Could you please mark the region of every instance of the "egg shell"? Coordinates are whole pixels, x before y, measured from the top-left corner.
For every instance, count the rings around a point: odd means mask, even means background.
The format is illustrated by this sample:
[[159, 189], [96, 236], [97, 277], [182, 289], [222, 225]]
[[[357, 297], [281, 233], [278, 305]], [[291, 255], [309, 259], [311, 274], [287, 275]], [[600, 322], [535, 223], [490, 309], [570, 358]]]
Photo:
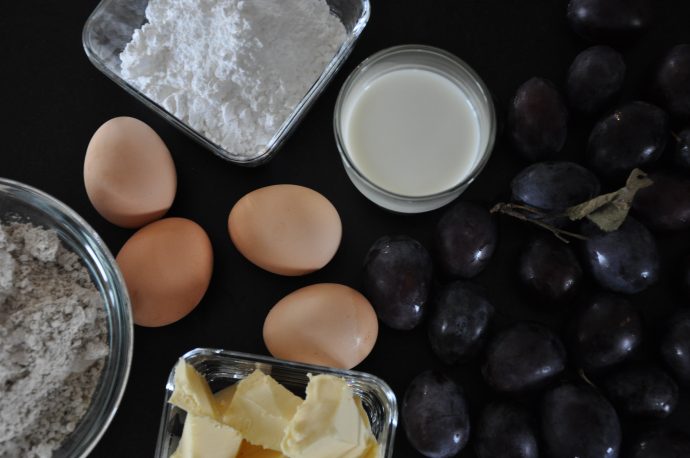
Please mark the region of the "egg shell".
[[127, 228], [137, 228], [162, 217], [171, 207], [176, 193], [177, 181], [175, 165], [168, 149], [162, 140], [153, 129], [141, 121], [130, 117], [118, 117], [105, 122], [94, 134], [87, 148], [83, 170], [85, 187], [89, 199], [97, 211], [107, 220], [116, 225]]
[[365, 297], [357, 291], [344, 285], [325, 283], [304, 287], [286, 296], [272, 308], [266, 318], [263, 329], [263, 337], [267, 348], [274, 357], [300, 362], [346, 369], [351, 369], [365, 359], [374, 347], [378, 333], [378, 322], [374, 309]]
[[172, 323], [184, 317], [196, 307], [204, 296], [210, 282], [213, 266], [213, 252], [210, 240], [204, 230], [195, 222], [182, 218], [166, 218], [150, 224], [136, 232], [123, 246], [117, 256], [117, 262], [121, 270], [131, 299], [134, 321], [138, 325], [149, 327], [158, 327]]
[[289, 276], [303, 275], [317, 270], [325, 266], [334, 256], [339, 246], [342, 234], [341, 220], [335, 207], [323, 196], [317, 192], [303, 186], [283, 184], [264, 187], [251, 192], [240, 199], [231, 210], [228, 220], [228, 228], [232, 241], [241, 254], [254, 264], [272, 273]]

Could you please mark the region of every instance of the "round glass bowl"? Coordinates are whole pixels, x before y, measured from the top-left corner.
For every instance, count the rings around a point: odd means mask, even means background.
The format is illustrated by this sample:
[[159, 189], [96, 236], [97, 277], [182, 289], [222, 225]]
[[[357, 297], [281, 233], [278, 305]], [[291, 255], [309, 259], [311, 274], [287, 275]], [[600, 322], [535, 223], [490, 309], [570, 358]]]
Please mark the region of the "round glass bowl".
[[123, 279], [113, 257], [99, 236], [78, 214], [56, 199], [32, 187], [13, 181], [0, 178], [0, 220], [4, 223], [11, 221], [28, 222], [56, 232], [64, 246], [78, 255], [90, 274], [101, 295], [106, 310], [109, 351], [100, 379], [87, 412], [59, 449], [53, 454], [53, 458], [66, 458], [85, 457], [91, 452], [106, 430], [114, 416], [124, 392], [131, 365], [133, 344], [133, 327], [130, 302]]
[[[383, 50], [366, 59], [353, 71], [344, 84], [337, 99], [334, 116], [334, 126], [336, 141], [346, 172], [357, 189], [366, 197], [381, 207], [400, 213], [417, 213], [433, 210], [447, 204], [459, 196], [480, 173], [488, 161], [494, 145], [496, 133], [496, 117], [493, 103], [487, 88], [478, 75], [464, 62], [452, 54], [437, 48], [419, 45], [404, 45]], [[459, 100], [468, 103], [476, 124], [471, 157], [467, 159], [467, 166], [458, 170], [457, 179], [448, 180], [449, 185], [429, 194], [411, 195], [401, 194], [378, 182], [362, 167], [361, 162], [353, 153], [348, 130], [350, 121], [359, 99], [376, 81], [390, 73], [410, 69], [431, 72], [446, 85], [451, 82], [454, 94], [460, 89]], [[458, 155], [466, 154], [458, 147]], [[438, 158], [432, 156], [425, 159], [430, 161]], [[435, 169], [444, 170], [438, 163]], [[454, 158], [452, 150], [449, 157]], [[382, 103], [380, 98], [376, 103]]]

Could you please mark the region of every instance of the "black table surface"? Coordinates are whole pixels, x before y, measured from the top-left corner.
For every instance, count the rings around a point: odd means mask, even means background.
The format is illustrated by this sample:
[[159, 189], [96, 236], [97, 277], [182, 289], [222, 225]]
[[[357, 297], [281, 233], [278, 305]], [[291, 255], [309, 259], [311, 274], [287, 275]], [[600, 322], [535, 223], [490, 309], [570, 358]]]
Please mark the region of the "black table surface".
[[[81, 45], [81, 28], [98, 1], [35, 1], [3, 2], [0, 24], [2, 107], [0, 111], [0, 176], [18, 180], [46, 191], [71, 206], [93, 226], [115, 254], [133, 232], [113, 226], [98, 215], [87, 199], [82, 178], [82, 164], [88, 140], [100, 124], [115, 116], [134, 116], [153, 126], [169, 147], [178, 169], [178, 195], [168, 215], [187, 217], [199, 223], [208, 233], [214, 246], [215, 268], [210, 288], [200, 305], [186, 318], [170, 326], [154, 329], [136, 327], [133, 365], [124, 398], [110, 427], [91, 456], [101, 457], [152, 456], [155, 447], [165, 381], [178, 356], [195, 347], [213, 347], [267, 355], [260, 331], [267, 311], [282, 297], [300, 287], [319, 282], [337, 282], [359, 288], [362, 261], [370, 245], [381, 235], [406, 233], [429, 246], [435, 224], [443, 210], [409, 216], [387, 213], [364, 198], [350, 183], [341, 164], [332, 132], [332, 114], [338, 90], [351, 70], [368, 55], [390, 46], [415, 42], [440, 47], [454, 53], [474, 67], [493, 92], [501, 118], [517, 86], [534, 75], [549, 78], [561, 86], [570, 61], [587, 45], [569, 30], [565, 17], [566, 0], [372, 0], [372, 17], [350, 58], [273, 161], [254, 170], [227, 164], [182, 134], [110, 81], [88, 62]], [[234, 202], [251, 190], [276, 183], [293, 183], [311, 187], [329, 198], [340, 212], [344, 228], [342, 244], [333, 261], [319, 272], [299, 278], [280, 277], [254, 267], [235, 250], [227, 233], [227, 215]], [[445, 368], [432, 353], [423, 326], [407, 333], [382, 328], [374, 351], [357, 369], [378, 375], [389, 383], [400, 400], [409, 381], [424, 369], [442, 368], [465, 387], [474, 420], [485, 402], [496, 396], [483, 387], [477, 364]], [[560, 330], [569, 308], [538, 310], [516, 289], [516, 255], [533, 229], [501, 217], [499, 227], [500, 245], [489, 267], [473, 281], [486, 286], [498, 312], [497, 328], [521, 318], [539, 320]], [[652, 69], [669, 46], [690, 41], [690, 2], [683, 0], [658, 0], [656, 25], [641, 41], [623, 50], [629, 70], [622, 99], [644, 98]], [[687, 305], [672, 276], [681, 257], [690, 251], [690, 241], [687, 232], [660, 236], [664, 274], [659, 284], [630, 298], [643, 314], [648, 329], [644, 349], [653, 359], [661, 322], [676, 309]], [[509, 180], [524, 164], [501, 138], [486, 169], [461, 198], [489, 205], [506, 199]], [[574, 119], [562, 158], [582, 160], [590, 121]], [[670, 423], [690, 425], [690, 392], [686, 390]], [[398, 428], [395, 457], [418, 456]], [[627, 438], [643, 426], [625, 424]], [[469, 446], [460, 456], [474, 456]]]

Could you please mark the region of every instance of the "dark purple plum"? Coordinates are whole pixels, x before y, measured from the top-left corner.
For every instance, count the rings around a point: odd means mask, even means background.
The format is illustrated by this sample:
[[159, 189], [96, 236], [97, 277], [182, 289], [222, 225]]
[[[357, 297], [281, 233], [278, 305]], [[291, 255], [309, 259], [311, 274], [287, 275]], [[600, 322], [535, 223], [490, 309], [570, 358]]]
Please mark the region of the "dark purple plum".
[[626, 455], [627, 458], [685, 458], [690, 457], [690, 436], [684, 432], [664, 430], [655, 431], [644, 433], [634, 440]]
[[377, 240], [370, 249], [365, 259], [364, 266], [363, 291], [374, 307], [379, 318], [383, 323], [394, 329], [407, 330], [414, 328], [420, 323], [426, 311], [432, 279], [433, 266], [430, 254], [418, 241], [406, 236], [384, 237]]
[[619, 229], [611, 232], [604, 232], [589, 221], [585, 221], [581, 227], [581, 231], [588, 239], [583, 242], [586, 263], [597, 283], [604, 288], [616, 292], [631, 294], [639, 292], [654, 284], [658, 280], [660, 272], [660, 257], [656, 242], [652, 235], [647, 228], [629, 215]]
[[677, 138], [677, 143], [674, 158], [674, 162], [679, 166], [687, 170], [690, 170], [690, 129], [686, 129], [678, 133]]
[[651, 0], [570, 0], [567, 10], [567, 19], [572, 29], [580, 36], [591, 42], [624, 44], [637, 38], [653, 23], [655, 3]]
[[542, 400], [541, 409], [541, 429], [546, 455], [552, 458], [617, 458], [620, 452], [621, 436], [620, 422], [614, 409], [606, 399], [590, 386], [562, 385], [546, 393]]
[[428, 332], [432, 348], [435, 354], [446, 364], [453, 364], [465, 361], [474, 356], [484, 343], [488, 329], [494, 314], [494, 308], [482, 290], [475, 285], [461, 281], [457, 281], [444, 287], [438, 292], [434, 307], [428, 322]]
[[682, 261], [680, 269], [680, 275], [681, 285], [686, 296], [686, 297], [690, 299], [690, 256], [686, 256], [684, 260]]
[[673, 115], [685, 118], [690, 117], [690, 44], [681, 44], [672, 48], [665, 57], [657, 73], [655, 87], [663, 106]]
[[585, 168], [573, 162], [557, 161], [550, 161], [537, 163], [529, 166], [518, 173], [511, 182], [511, 192], [513, 201], [531, 206], [549, 212], [556, 212], [564, 210], [569, 207], [586, 201], [598, 195], [600, 191], [600, 183], [596, 176]]
[[434, 254], [441, 272], [450, 278], [472, 278], [485, 269], [496, 248], [497, 242], [497, 230], [495, 222], [488, 210], [476, 204], [467, 202], [458, 202], [445, 212], [437, 224], [434, 242]]
[[622, 89], [626, 71], [626, 66], [622, 56], [619, 52], [610, 47], [601, 45], [591, 47], [578, 54], [569, 68], [566, 80], [566, 94], [571, 107], [584, 114], [595, 114], [605, 109], [614, 101]]
[[559, 338], [550, 330], [541, 324], [529, 322], [520, 322], [493, 337], [488, 344], [482, 370], [483, 377], [489, 386], [498, 391], [505, 392], [519, 392], [541, 388], [549, 383], [562, 374], [566, 365], [566, 352]]
[[474, 441], [474, 448], [478, 458], [538, 458], [539, 452], [537, 435], [534, 422], [527, 410], [515, 403], [492, 403], [485, 407], [482, 413], [477, 426]]
[[519, 279], [526, 290], [539, 301], [545, 304], [550, 304], [556, 302], [561, 302], [572, 297], [578, 288], [582, 277], [582, 269], [572, 249], [562, 242], [551, 236], [539, 236], [531, 240], [521, 255], [519, 262], [518, 273]]
[[567, 136], [568, 112], [562, 96], [551, 81], [542, 78], [534, 77], [521, 85], [518, 89], [511, 105], [508, 116], [508, 125], [510, 137], [514, 148], [527, 160], [534, 162], [552, 157], [563, 148]]
[[618, 364], [630, 358], [639, 348], [642, 338], [642, 323], [640, 315], [625, 298], [617, 295], [601, 293], [594, 296], [576, 313], [571, 324], [570, 349], [579, 366], [587, 371], [600, 371]]
[[661, 346], [661, 356], [678, 383], [686, 387], [690, 387], [690, 312], [685, 312], [674, 316], [671, 320], [667, 331], [663, 338]]
[[468, 441], [470, 433], [470, 422], [468, 408], [462, 388], [446, 376], [436, 372], [428, 371], [419, 375], [411, 382], [406, 391], [402, 403], [401, 416], [407, 439], [416, 450], [426, 457], [435, 458], [453, 457], [463, 449]]
[[672, 378], [661, 370], [651, 367], [630, 367], [619, 371], [605, 378], [601, 385], [607, 397], [621, 414], [646, 419], [662, 419], [670, 415], [675, 409], [678, 403], [679, 391], [678, 386]]
[[667, 172], [653, 172], [648, 175], [654, 181], [653, 185], [638, 191], [635, 197], [633, 207], [638, 217], [651, 228], [663, 231], [669, 231], [684, 230], [690, 228], [690, 179]]
[[659, 158], [667, 145], [669, 134], [669, 120], [667, 114], [655, 105], [639, 101], [634, 101], [621, 106], [600, 120], [594, 127], [589, 137], [587, 149], [587, 154], [591, 165], [596, 172], [611, 178], [623, 178], [635, 168], [654, 162]]

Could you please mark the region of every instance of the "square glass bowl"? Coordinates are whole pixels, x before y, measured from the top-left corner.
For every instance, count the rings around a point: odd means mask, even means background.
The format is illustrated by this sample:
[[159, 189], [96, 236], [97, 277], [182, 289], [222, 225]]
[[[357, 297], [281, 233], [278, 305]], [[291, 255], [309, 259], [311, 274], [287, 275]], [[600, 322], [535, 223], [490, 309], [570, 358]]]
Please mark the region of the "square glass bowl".
[[314, 102], [334, 76], [350, 54], [359, 36], [368, 22], [370, 11], [370, 0], [326, 0], [330, 7], [332, 13], [338, 17], [345, 27], [348, 35], [333, 58], [279, 129], [273, 136], [263, 151], [256, 155], [248, 157], [239, 155], [232, 151], [227, 151], [198, 132], [124, 80], [121, 74], [121, 64], [119, 56], [135, 31], [146, 22], [145, 11], [149, 0], [102, 0], [88, 19], [83, 30], [82, 39], [85, 52], [92, 63], [103, 73], [124, 89], [190, 137], [222, 158], [236, 164], [247, 166], [256, 166], [266, 162], [272, 157], [297, 126]]
[[[257, 369], [272, 377], [295, 394], [303, 398], [308, 381], [307, 374], [330, 374], [345, 379], [353, 392], [361, 398], [362, 404], [369, 418], [372, 430], [379, 443], [381, 458], [389, 458], [393, 456], [393, 447], [398, 415], [396, 397], [387, 384], [379, 378], [365, 373], [290, 362], [268, 357], [221, 350], [198, 348], [187, 353], [181, 357], [207, 379], [214, 393], [243, 379]], [[168, 458], [175, 450], [181, 436], [186, 412], [168, 403], [170, 397], [174, 389], [174, 368], [167, 381], [163, 410], [155, 455], [156, 458]]]

